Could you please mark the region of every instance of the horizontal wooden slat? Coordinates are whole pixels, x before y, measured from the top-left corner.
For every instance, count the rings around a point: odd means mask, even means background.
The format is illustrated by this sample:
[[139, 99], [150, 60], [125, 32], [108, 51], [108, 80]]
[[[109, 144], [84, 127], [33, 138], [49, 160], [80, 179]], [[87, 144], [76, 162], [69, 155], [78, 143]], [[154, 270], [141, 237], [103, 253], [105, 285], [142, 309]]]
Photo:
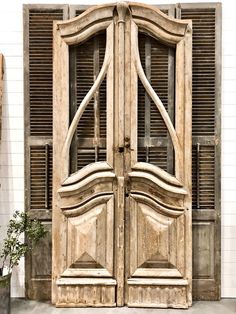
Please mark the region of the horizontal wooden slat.
[[53, 20], [63, 20], [63, 10], [59, 9], [29, 9], [29, 43], [28, 41], [29, 48], [29, 94], [30, 128], [30, 135], [35, 136], [52, 136], [52, 57], [53, 27]]
[[[52, 208], [52, 148], [53, 147], [49, 146], [48, 156], [47, 158], [46, 147], [44, 146], [31, 146], [30, 149], [30, 210], [39, 210], [43, 209], [47, 210]], [[46, 194], [48, 191], [48, 209], [45, 205], [47, 201], [46, 198]], [[48, 187], [46, 183], [47, 179], [47, 174], [48, 176]], [[48, 174], [45, 173], [48, 169]], [[48, 168], [47, 167], [47, 161], [48, 163]], [[48, 157], [48, 161], [47, 160]]]
[[[167, 147], [150, 147], [149, 150], [149, 160], [148, 162], [165, 170], [166, 172], [167, 170]], [[146, 162], [146, 148], [144, 147], [139, 147], [138, 152], [138, 161], [141, 162]]]
[[[215, 185], [214, 187], [215, 181], [215, 146], [202, 146], [201, 144], [199, 155], [199, 169], [197, 170], [197, 149], [196, 146], [193, 146], [192, 153], [192, 202], [193, 210], [200, 209], [198, 210], [205, 209], [210, 210], [214, 210], [215, 206]], [[197, 191], [197, 171], [199, 172], [199, 191]], [[199, 208], [197, 208], [197, 193], [199, 193]]]
[[210, 136], [215, 134], [215, 59], [215, 8], [202, 9], [202, 8], [185, 8], [181, 10], [181, 19], [191, 19], [193, 23], [193, 86], [192, 99], [193, 103], [192, 116], [192, 132], [193, 136]]
[[[78, 170], [91, 163], [94, 163], [95, 161], [95, 149], [91, 148], [92, 149], [78, 149], [77, 158], [77, 164]], [[106, 159], [106, 150], [104, 149], [99, 149], [98, 154], [98, 161], [105, 161]]]

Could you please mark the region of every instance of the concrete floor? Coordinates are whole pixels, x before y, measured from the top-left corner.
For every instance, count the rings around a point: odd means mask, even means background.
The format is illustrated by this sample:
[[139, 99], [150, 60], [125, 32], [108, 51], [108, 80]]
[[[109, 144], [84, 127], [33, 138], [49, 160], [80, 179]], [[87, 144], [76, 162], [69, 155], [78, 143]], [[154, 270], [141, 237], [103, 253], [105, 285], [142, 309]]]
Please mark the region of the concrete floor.
[[126, 308], [128, 307], [120, 308], [74, 308], [70, 309], [62, 308], [56, 308], [49, 303], [33, 301], [27, 301], [23, 299], [12, 299], [12, 309], [11, 314], [71, 314], [76, 314], [74, 313], [83, 314], [143, 314], [203, 314], [236, 314], [236, 299], [223, 299], [218, 302], [195, 302], [191, 308], [187, 310], [161, 309], [148, 309]]

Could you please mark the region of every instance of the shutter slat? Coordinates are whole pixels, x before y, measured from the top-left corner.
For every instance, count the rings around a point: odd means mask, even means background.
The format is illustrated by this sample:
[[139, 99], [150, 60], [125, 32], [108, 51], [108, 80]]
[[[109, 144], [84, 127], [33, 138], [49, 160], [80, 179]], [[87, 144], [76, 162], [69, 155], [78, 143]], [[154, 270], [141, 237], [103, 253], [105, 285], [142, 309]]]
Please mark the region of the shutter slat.
[[[30, 210], [36, 210], [45, 209], [46, 195], [45, 189], [48, 189], [49, 197], [49, 208], [52, 208], [52, 148], [53, 147], [49, 146], [49, 151], [48, 160], [47, 162], [47, 157], [46, 153], [45, 146], [31, 146], [30, 149], [30, 187], [31, 191], [30, 196]], [[47, 170], [46, 166], [48, 161], [48, 171], [49, 184], [50, 185], [46, 186], [46, 170]]]

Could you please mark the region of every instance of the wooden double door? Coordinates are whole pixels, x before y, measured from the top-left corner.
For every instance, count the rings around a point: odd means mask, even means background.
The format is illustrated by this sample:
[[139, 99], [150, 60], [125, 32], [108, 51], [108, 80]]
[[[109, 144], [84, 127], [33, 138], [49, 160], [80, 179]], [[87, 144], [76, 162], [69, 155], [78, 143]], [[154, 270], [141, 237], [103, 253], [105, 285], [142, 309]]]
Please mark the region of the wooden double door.
[[[191, 305], [191, 263], [191, 60], [191, 22], [171, 19], [158, 10], [144, 4], [122, 3], [92, 7], [74, 20], [54, 23], [54, 67], [53, 176], [53, 269], [52, 302], [61, 307], [104, 306], [163, 307], [186, 308]], [[175, 64], [174, 79], [174, 110], [171, 115], [158, 94], [158, 77], [153, 77], [147, 66], [150, 59], [142, 60], [140, 41], [143, 35], [146, 39], [145, 49], [171, 49]], [[93, 55], [99, 61], [93, 68], [93, 82], [88, 81], [90, 66], [82, 59], [89, 54], [89, 46], [91, 41], [97, 45]], [[173, 162], [172, 172], [162, 168], [158, 160], [158, 150], [161, 146], [165, 148]], [[166, 131], [165, 139], [159, 138], [151, 124], [151, 115], [158, 115], [160, 124]], [[157, 89], [152, 87], [157, 80]], [[81, 72], [74, 72], [78, 66]]]

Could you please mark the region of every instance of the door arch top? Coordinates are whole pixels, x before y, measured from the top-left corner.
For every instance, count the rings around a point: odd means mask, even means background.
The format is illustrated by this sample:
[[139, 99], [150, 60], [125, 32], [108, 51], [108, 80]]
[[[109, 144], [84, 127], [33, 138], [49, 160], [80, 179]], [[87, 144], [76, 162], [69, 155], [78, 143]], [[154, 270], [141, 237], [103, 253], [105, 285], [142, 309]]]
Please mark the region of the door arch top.
[[156, 38], [167, 44], [174, 45], [181, 41], [187, 32], [191, 30], [191, 20], [181, 20], [169, 17], [158, 9], [152, 6], [140, 3], [121, 1], [111, 4], [106, 4], [94, 6], [87, 10], [77, 17], [64, 21], [56, 21], [57, 29], [66, 44], [71, 45], [77, 44], [85, 40], [96, 32], [101, 31], [107, 28], [113, 20], [114, 16], [114, 11], [117, 10], [120, 17], [121, 23], [123, 18], [125, 22], [125, 15], [131, 15], [133, 20], [137, 25], [140, 28]]

